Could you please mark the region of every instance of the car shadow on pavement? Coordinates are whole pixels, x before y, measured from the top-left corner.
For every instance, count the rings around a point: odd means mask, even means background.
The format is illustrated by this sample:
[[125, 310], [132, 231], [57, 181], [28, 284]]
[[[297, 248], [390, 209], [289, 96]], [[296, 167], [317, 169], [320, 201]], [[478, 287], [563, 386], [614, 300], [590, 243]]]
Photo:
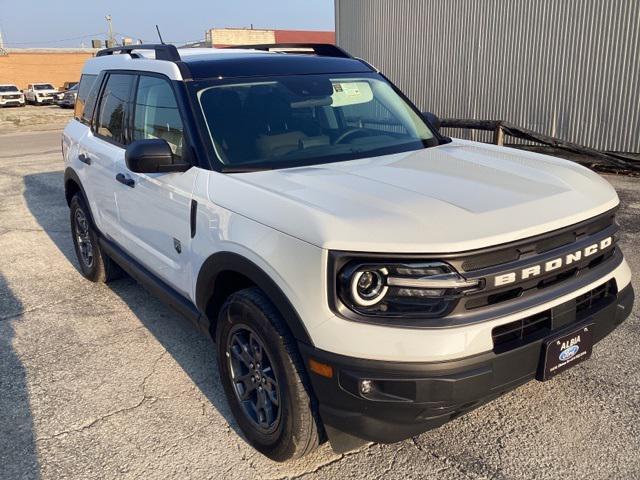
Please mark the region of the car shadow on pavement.
[[0, 272], [0, 478], [10, 479], [15, 478], [34, 479], [39, 478], [39, 470], [27, 380], [26, 370], [13, 346], [15, 332], [14, 325], [23, 309], [22, 303], [13, 293], [4, 277]]
[[[243, 436], [229, 408], [217, 371], [216, 348], [215, 344], [203, 334], [196, 330], [188, 320], [168, 307], [129, 277], [121, 278], [106, 285], [129, 307], [131, 311], [167, 351], [189, 377], [216, 410], [223, 416], [230, 427], [244, 440]], [[29, 211], [60, 251], [75, 268], [80, 269], [76, 258], [69, 225], [69, 211], [65, 199], [63, 188], [63, 171], [55, 171], [24, 176], [24, 196]]]

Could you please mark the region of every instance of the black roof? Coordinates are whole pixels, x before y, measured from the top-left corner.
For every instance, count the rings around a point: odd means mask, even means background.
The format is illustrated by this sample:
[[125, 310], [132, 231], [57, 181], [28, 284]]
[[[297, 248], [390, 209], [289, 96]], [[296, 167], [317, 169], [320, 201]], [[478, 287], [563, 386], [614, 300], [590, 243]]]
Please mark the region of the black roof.
[[193, 79], [201, 79], [221, 77], [241, 77], [310, 74], [333, 73], [360, 73], [373, 71], [369, 65], [355, 58], [330, 57], [300, 54], [284, 53], [242, 53], [208, 54], [183, 56], [182, 60], [188, 68]]
[[[316, 74], [361, 73], [375, 71], [369, 64], [351, 56], [345, 51], [335, 45], [325, 44], [282, 43], [226, 47], [229, 51], [222, 53], [214, 50], [210, 53], [189, 54], [187, 50], [183, 50], [183, 56], [173, 44], [151, 44], [120, 46], [100, 50], [95, 56], [107, 56], [115, 54], [129, 54], [133, 58], [140, 58], [138, 51], [154, 50], [156, 59], [174, 62], [180, 69], [184, 79], [197, 79], [285, 75]], [[240, 48], [245, 51], [232, 51]]]

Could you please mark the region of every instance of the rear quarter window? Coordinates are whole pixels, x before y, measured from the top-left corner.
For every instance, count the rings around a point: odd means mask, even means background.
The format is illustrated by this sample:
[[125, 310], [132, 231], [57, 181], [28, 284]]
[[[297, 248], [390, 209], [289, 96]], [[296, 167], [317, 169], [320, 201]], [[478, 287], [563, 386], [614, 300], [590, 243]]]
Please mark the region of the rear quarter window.
[[[93, 88], [96, 82], [98, 75], [83, 74], [81, 77], [79, 85], [74, 114], [75, 118], [85, 124], [89, 124], [91, 120], [91, 116], [95, 103], [95, 99], [97, 92]], [[92, 102], [89, 104], [88, 100], [92, 94]]]

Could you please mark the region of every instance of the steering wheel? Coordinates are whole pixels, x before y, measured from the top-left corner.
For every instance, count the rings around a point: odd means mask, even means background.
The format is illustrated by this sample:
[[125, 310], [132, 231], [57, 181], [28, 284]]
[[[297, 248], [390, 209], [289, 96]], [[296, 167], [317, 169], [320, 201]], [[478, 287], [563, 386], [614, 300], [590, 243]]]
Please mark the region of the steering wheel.
[[350, 128], [350, 129], [341, 134], [335, 141], [334, 144], [338, 144], [343, 143], [346, 139], [355, 135], [361, 135], [365, 136], [370, 135], [366, 132], [361, 129], [357, 128]]

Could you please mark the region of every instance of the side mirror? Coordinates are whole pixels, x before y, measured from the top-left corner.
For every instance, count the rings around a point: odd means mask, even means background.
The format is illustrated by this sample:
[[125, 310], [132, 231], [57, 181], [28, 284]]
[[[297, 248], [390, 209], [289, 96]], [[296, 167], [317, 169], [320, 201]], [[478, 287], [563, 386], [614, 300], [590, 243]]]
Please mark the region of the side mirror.
[[182, 172], [187, 170], [192, 166], [187, 163], [174, 163], [174, 156], [168, 143], [162, 139], [149, 139], [147, 140], [138, 140], [133, 142], [126, 148], [125, 155], [125, 159], [127, 167], [130, 171], [138, 173]]
[[422, 114], [424, 118], [435, 130], [439, 132], [441, 127], [441, 123], [439, 118], [434, 114], [430, 112], [422, 112]]

